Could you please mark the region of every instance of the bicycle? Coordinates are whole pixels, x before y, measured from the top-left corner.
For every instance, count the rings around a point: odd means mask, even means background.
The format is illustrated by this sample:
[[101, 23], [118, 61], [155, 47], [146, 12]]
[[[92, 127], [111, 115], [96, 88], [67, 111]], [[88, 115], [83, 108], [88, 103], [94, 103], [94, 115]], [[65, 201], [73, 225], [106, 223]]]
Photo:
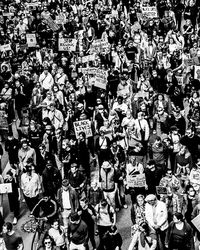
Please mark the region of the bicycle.
[[46, 232], [45, 227], [45, 223], [46, 219], [44, 217], [40, 218], [35, 217], [33, 216], [32, 218], [23, 225], [23, 230], [29, 233], [34, 233], [32, 240], [31, 246], [31, 250], [38, 250], [41, 245], [42, 245], [42, 241], [44, 237]]

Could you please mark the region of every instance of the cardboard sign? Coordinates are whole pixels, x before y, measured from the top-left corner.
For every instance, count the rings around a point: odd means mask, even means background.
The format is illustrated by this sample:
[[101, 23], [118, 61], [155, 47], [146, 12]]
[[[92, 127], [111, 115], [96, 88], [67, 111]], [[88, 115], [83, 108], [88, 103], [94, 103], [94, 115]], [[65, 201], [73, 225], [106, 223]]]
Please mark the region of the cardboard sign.
[[58, 47], [59, 47], [59, 51], [76, 51], [76, 48], [77, 40], [72, 38], [59, 38]]
[[0, 110], [0, 130], [8, 130], [8, 124], [7, 115], [6, 117], [7, 113], [3, 110]]
[[66, 17], [63, 15], [60, 15], [56, 16], [56, 18], [55, 23], [59, 25], [65, 24], [66, 22]]
[[156, 191], [157, 195], [167, 195], [168, 194], [167, 189], [166, 187], [158, 186], [156, 186]]
[[94, 61], [95, 59], [95, 54], [91, 54], [93, 55], [89, 55], [82, 57], [81, 61], [82, 59], [82, 63], [85, 63], [90, 61]]
[[86, 136], [86, 138], [90, 137], [92, 136], [91, 121], [89, 120], [84, 120], [82, 121], [77, 121], [73, 123], [76, 137], [78, 140], [79, 136], [80, 131], [81, 132], [85, 132]]
[[31, 8], [35, 8], [39, 6], [40, 5], [42, 4], [39, 2], [30, 2], [32, 3], [27, 3], [27, 7]]
[[199, 59], [198, 57], [196, 57], [192, 58], [184, 59], [184, 63], [187, 67], [195, 65], [199, 65], [200, 64]]
[[27, 43], [28, 47], [36, 47], [37, 42], [36, 39], [36, 35], [34, 34], [26, 34]]
[[2, 183], [4, 184], [0, 184], [0, 194], [12, 193], [12, 187], [11, 183]]
[[46, 23], [54, 32], [58, 31], [59, 27], [54, 21], [51, 17], [47, 16], [48, 17], [44, 17], [46, 18], [44, 19]]
[[107, 71], [101, 70], [102, 69], [97, 69], [95, 75], [95, 79], [94, 86], [95, 86], [102, 89], [106, 89], [107, 83]]
[[157, 18], [158, 16], [157, 9], [154, 5], [153, 7], [142, 7], [142, 12], [143, 16], [145, 16], [149, 18]]
[[194, 69], [194, 79], [196, 79], [200, 81], [200, 66], [196, 66], [195, 64]]
[[111, 45], [107, 42], [100, 39], [96, 39], [98, 40], [94, 40], [92, 44], [90, 46], [90, 54], [106, 53], [107, 55], [110, 51], [110, 49]]
[[200, 232], [200, 214], [198, 215], [192, 220], [191, 219], [192, 224], [196, 227], [199, 232]]
[[10, 44], [4, 44], [6, 45], [1, 45], [0, 47], [0, 51], [3, 52], [10, 51], [11, 49], [11, 48]]
[[92, 75], [96, 74], [96, 72], [97, 68], [91, 67], [87, 67], [89, 68], [79, 68], [78, 71], [79, 72], [83, 73], [83, 75]]
[[145, 175], [146, 174], [141, 174], [135, 175], [131, 173], [129, 175], [128, 173], [127, 179], [127, 183], [129, 187], [145, 187], [146, 180]]

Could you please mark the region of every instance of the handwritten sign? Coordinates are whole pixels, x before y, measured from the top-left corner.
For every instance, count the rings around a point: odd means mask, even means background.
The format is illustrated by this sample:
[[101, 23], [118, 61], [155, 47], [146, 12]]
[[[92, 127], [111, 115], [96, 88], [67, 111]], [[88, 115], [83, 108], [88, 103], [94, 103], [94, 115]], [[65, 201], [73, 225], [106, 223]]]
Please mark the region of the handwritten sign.
[[106, 54], [110, 52], [110, 47], [111, 47], [110, 43], [107, 42], [100, 39], [96, 39], [98, 40], [94, 40], [92, 44], [90, 46], [90, 54], [92, 54], [97, 53], [95, 54], [102, 53], [106, 53]]
[[58, 42], [59, 51], [76, 51], [76, 48], [77, 40], [72, 38], [59, 38], [59, 44]]
[[167, 189], [166, 187], [160, 186], [156, 186], [156, 191], [157, 195], [167, 195], [168, 194]]
[[34, 34], [26, 34], [27, 43], [28, 47], [36, 47], [37, 42], [36, 39], [36, 35]]
[[95, 79], [94, 86], [102, 89], [106, 89], [107, 81], [107, 71], [101, 70], [102, 69], [97, 69], [95, 75]]
[[6, 45], [1, 45], [0, 47], [0, 51], [3, 52], [10, 51], [11, 49], [11, 48], [10, 44], [4, 44]]
[[0, 184], [0, 194], [12, 193], [12, 187], [11, 183], [2, 183], [4, 184]]
[[196, 227], [199, 232], [200, 232], [200, 214], [198, 215], [192, 220], [191, 219], [192, 224]]
[[149, 18], [157, 18], [158, 17], [157, 8], [154, 6], [150, 7], [142, 7], [142, 12], [143, 16], [145, 16]]
[[56, 24], [61, 25], [66, 23], [66, 17], [63, 15], [59, 15], [57, 16], [56, 17], [56, 21], [55, 19]]
[[92, 75], [96, 74], [97, 68], [91, 67], [87, 67], [89, 68], [79, 68], [78, 71], [79, 72], [83, 73], [85, 75]]
[[127, 175], [127, 183], [129, 187], [145, 187], [146, 180], [145, 175], [146, 174], [141, 174], [135, 175], [131, 173]]
[[77, 121], [73, 123], [76, 137], [77, 139], [79, 138], [79, 134], [80, 132], [84, 132], [86, 134], [86, 138], [90, 137], [92, 136], [91, 121], [89, 120], [83, 120], [81, 121]]
[[44, 19], [46, 23], [54, 32], [58, 31], [59, 27], [50, 16], [46, 16], [48, 17], [44, 17], [46, 18]]
[[85, 63], [90, 61], [94, 61], [95, 59], [95, 54], [91, 54], [93, 55], [89, 55], [82, 57], [82, 63]]

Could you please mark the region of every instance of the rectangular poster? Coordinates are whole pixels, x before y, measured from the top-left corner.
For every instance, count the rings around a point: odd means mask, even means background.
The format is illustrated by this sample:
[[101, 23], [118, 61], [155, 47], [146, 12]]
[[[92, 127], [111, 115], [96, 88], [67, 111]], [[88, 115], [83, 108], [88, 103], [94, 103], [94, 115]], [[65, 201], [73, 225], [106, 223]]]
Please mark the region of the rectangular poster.
[[167, 195], [168, 193], [167, 192], [167, 188], [165, 187], [160, 186], [156, 186], [156, 191], [157, 195]]
[[10, 44], [4, 44], [6, 45], [2, 45], [1, 44], [0, 49], [1, 52], [10, 51], [11, 49], [11, 48]]
[[198, 215], [192, 220], [191, 219], [192, 224], [196, 227], [199, 232], [200, 232], [200, 214]]
[[196, 66], [195, 64], [194, 69], [194, 79], [196, 79], [200, 81], [200, 66]]
[[55, 32], [59, 29], [59, 27], [54, 21], [51, 17], [48, 17], [44, 19], [47, 25]]
[[149, 18], [157, 18], [158, 17], [157, 8], [154, 6], [150, 7], [142, 7], [142, 12], [143, 16], [145, 16]]
[[86, 136], [86, 138], [91, 137], [93, 135], [92, 132], [91, 125], [91, 121], [87, 119], [88, 120], [77, 121], [73, 123], [76, 137], [78, 140], [79, 136], [80, 131], [81, 132], [85, 132]]
[[27, 43], [28, 47], [36, 47], [37, 42], [36, 39], [36, 35], [34, 34], [26, 34]]
[[72, 38], [59, 38], [59, 42], [58, 45], [59, 51], [76, 51], [76, 48], [77, 40]]
[[12, 193], [12, 187], [11, 183], [2, 183], [4, 184], [0, 184], [0, 194]]
[[127, 177], [127, 183], [129, 187], [145, 187], [146, 180], [145, 175], [146, 174], [141, 174], [135, 175], [131, 173], [129, 173]]
[[102, 89], [106, 89], [107, 83], [107, 71], [102, 70], [98, 69], [97, 68], [95, 75], [95, 79], [94, 86], [95, 86]]

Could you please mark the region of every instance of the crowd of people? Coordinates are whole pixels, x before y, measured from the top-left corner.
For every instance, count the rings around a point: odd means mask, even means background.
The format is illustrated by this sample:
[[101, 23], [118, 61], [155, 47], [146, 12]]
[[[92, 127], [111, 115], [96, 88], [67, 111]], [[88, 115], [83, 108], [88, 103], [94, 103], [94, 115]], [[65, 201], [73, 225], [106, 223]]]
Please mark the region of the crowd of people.
[[[117, 212], [130, 207], [130, 244], [127, 250], [196, 250], [200, 248], [200, 228], [197, 222], [200, 211], [200, 35], [200, 1], [196, 0], [75, 0], [44, 0], [38, 1], [26, 0], [2, 0], [0, 4], [0, 133], [1, 137], [0, 156], [0, 184], [8, 184], [12, 187], [8, 194], [9, 209], [13, 214], [13, 222], [4, 222], [3, 199], [3, 190], [0, 197], [0, 250], [22, 250], [25, 244], [21, 236], [13, 230], [21, 215], [20, 208], [25, 203], [30, 215], [45, 220], [44, 235], [39, 250], [90, 250], [123, 250], [123, 239], [118, 230]], [[11, 168], [4, 170], [4, 160], [6, 154]]]

